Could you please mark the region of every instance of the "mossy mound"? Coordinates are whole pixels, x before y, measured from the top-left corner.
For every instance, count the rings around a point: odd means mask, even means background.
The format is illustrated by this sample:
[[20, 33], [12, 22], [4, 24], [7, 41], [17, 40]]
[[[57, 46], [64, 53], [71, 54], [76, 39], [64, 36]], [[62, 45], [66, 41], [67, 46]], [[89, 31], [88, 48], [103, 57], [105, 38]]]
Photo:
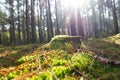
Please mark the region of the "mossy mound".
[[112, 36], [109, 37], [104, 39], [104, 41], [105, 41], [119, 45], [120, 45], [120, 32], [119, 34]]
[[73, 51], [74, 53], [74, 50], [79, 49], [77, 48], [81, 47], [82, 43], [80, 39], [82, 38], [78, 36], [73, 36], [63, 35], [59, 35], [54, 37], [53, 37], [49, 44], [49, 47], [54, 50], [58, 49], [65, 50], [66, 51], [67, 49], [67, 53], [69, 50], [69, 52]]

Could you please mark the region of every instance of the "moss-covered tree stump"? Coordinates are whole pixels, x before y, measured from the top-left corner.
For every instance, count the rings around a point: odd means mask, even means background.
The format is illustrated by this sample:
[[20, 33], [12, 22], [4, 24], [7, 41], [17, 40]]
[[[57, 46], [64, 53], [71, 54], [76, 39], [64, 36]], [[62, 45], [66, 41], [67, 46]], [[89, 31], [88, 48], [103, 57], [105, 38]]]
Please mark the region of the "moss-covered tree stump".
[[54, 50], [59, 49], [67, 51], [68, 53], [72, 53], [76, 51], [77, 51], [77, 49], [81, 47], [82, 43], [81, 42], [81, 37], [77, 36], [73, 36], [63, 35], [58, 35], [60, 36], [56, 36], [53, 38], [52, 39], [49, 44], [49, 47]]

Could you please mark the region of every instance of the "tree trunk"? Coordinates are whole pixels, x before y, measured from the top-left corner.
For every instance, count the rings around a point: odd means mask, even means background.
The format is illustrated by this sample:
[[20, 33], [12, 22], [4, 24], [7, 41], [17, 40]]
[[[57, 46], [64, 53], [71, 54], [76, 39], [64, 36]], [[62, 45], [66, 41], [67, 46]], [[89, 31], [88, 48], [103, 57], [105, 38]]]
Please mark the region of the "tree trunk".
[[20, 14], [19, 9], [20, 3], [19, 5], [19, 0], [17, 0], [18, 7], [17, 5], [18, 13], [18, 44], [21, 44], [21, 36], [20, 33], [21, 35], [20, 26]]
[[27, 38], [27, 43], [30, 43], [30, 33], [29, 28], [30, 30], [29, 21], [29, 10], [28, 3], [29, 5], [29, 0], [26, 0], [26, 26]]
[[26, 23], [25, 18], [25, 11], [24, 6], [25, 8], [25, 3], [24, 2], [26, 1], [23, 0], [23, 12], [22, 23], [23, 28], [22, 26], [22, 28], [23, 40], [24, 45], [27, 41], [26, 42], [27, 38], [26, 40], [27, 37], [26, 32], [26, 28], [25, 24], [26, 26], [25, 21]]
[[92, 19], [93, 28], [93, 32], [94, 32], [93, 36], [98, 37], [98, 29], [96, 19], [96, 15], [94, 6], [92, 6], [92, 15], [93, 21]]
[[113, 14], [114, 26], [115, 30], [115, 34], [118, 34], [119, 32], [118, 23], [117, 19], [118, 21], [116, 11], [115, 0], [113, 0], [112, 10]]
[[31, 25], [32, 33], [31, 31], [32, 37], [32, 43], [35, 43], [37, 40], [36, 31], [35, 18], [34, 5], [35, 7], [35, 0], [31, 0]]
[[10, 9], [10, 15], [9, 19], [10, 27], [10, 44], [15, 45], [16, 41], [15, 43], [15, 32], [14, 19], [14, 11], [13, 6], [14, 8], [13, 3], [13, 1], [9, 1]]
[[44, 31], [42, 27], [42, 21], [43, 23], [42, 18], [43, 11], [42, 8], [42, 4], [41, 0], [39, 0], [39, 8], [38, 6], [39, 10], [37, 10], [41, 12], [37, 14], [39, 15], [38, 21], [38, 25], [39, 37], [40, 42], [43, 42], [43, 33]]
[[80, 12], [81, 11], [77, 10], [77, 26], [78, 30], [77, 28], [78, 32], [78, 35], [84, 37], [84, 32], [83, 28], [82, 21], [81, 17]]
[[52, 24], [51, 13], [50, 0], [46, 0], [46, 6], [47, 4], [46, 8], [47, 12], [46, 10], [47, 14], [47, 31], [48, 37], [48, 41], [50, 41], [53, 36], [53, 28]]
[[55, 9], [56, 21], [56, 34], [59, 35], [60, 34], [58, 21], [58, 5], [57, 7], [58, 3], [57, 5], [57, 0], [55, 0]]
[[71, 12], [70, 23], [71, 36], [76, 36], [77, 34], [76, 27], [75, 16], [75, 12], [73, 12], [75, 11]]

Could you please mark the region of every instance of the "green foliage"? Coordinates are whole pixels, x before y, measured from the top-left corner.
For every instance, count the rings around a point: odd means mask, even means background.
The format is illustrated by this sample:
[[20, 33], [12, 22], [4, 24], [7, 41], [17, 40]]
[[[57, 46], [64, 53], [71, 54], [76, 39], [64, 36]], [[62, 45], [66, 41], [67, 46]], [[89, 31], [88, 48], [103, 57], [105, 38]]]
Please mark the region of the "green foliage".
[[96, 61], [92, 64], [93, 65], [89, 67], [89, 70], [91, 74], [91, 77], [92, 75], [94, 79], [95, 78], [99, 77], [101, 79], [107, 80], [105, 79], [110, 80], [114, 80], [116, 77], [116, 80], [120, 78], [120, 77], [116, 75], [120, 75], [120, 74], [118, 74], [120, 70], [119, 69], [118, 67], [113, 67], [109, 65], [105, 65], [101, 64], [97, 61]]
[[[36, 50], [38, 51], [35, 51], [29, 55], [24, 55], [23, 51], [20, 52], [18, 56], [18, 53], [13, 54], [20, 57], [15, 61], [16, 65], [12, 68], [5, 68], [3, 71], [1, 68], [0, 71], [0, 79], [3, 80], [8, 80], [15, 79], [16, 77], [18, 78], [19, 76], [22, 77], [26, 76], [25, 80], [56, 80], [56, 78], [59, 80], [77, 80], [81, 78], [82, 80], [81, 76], [81, 74], [79, 74], [79, 72], [83, 74], [85, 77], [82, 78], [88, 80], [98, 80], [96, 79], [105, 80], [119, 80], [120, 78], [120, 73], [119, 75], [120, 70], [119, 67], [111, 66], [107, 64], [103, 64], [99, 63], [100, 62], [93, 58], [93, 53], [89, 52], [89, 51], [85, 53], [83, 52], [78, 53], [68, 54], [69, 52], [67, 51], [73, 52], [69, 50], [73, 47], [72, 42], [65, 42], [65, 48], [61, 50], [59, 48], [55, 50], [51, 50], [48, 48], [50, 48], [49, 44], [48, 44], [41, 48], [41, 47]], [[93, 39], [95, 40], [90, 40], [89, 42], [90, 46], [91, 44], [98, 49], [101, 48], [102, 50], [105, 49], [109, 49], [115, 51], [115, 50], [119, 52], [119, 48], [113, 47], [114, 46], [109, 47], [107, 47], [111, 45], [107, 43], [103, 43], [101, 40]], [[29, 46], [27, 45], [23, 47], [22, 46], [12, 47], [7, 48], [7, 50], [23, 50], [27, 48]], [[7, 73], [5, 75], [4, 70], [6, 70]], [[3, 49], [1, 52], [5, 52], [3, 48], [0, 49]], [[5, 60], [2, 60], [2, 62], [5, 62]], [[0, 47], [4, 47], [2, 46], [0, 46]], [[4, 63], [7, 64], [7, 63], [8, 62]], [[98, 43], [99, 45], [96, 44]], [[21, 55], [23, 56], [19, 56]]]
[[28, 61], [33, 60], [36, 58], [36, 54], [35, 56], [24, 56], [19, 59], [15, 61], [15, 64], [18, 65]]
[[72, 37], [74, 36], [62, 35], [58, 35], [60, 36], [56, 36], [53, 38], [52, 39], [49, 44], [50, 48], [55, 50], [58, 49], [68, 51], [66, 52], [71, 53], [75, 52], [75, 48], [76, 50], [80, 45], [81, 47], [81, 41], [80, 40], [81, 38], [77, 36]]
[[45, 72], [40, 72], [39, 75], [35, 76], [35, 75], [30, 78], [26, 79], [29, 80], [51, 80], [53, 76], [52, 76], [51, 72], [47, 71]]
[[119, 34], [112, 36], [109, 37], [107, 38], [102, 39], [107, 42], [113, 43], [119, 45], [120, 45], [120, 33]]
[[10, 73], [9, 73], [7, 77], [8, 80], [14, 79], [14, 78], [18, 77], [18, 73], [19, 75], [18, 71], [14, 71]]
[[73, 77], [67, 76], [63, 79], [66, 80], [77, 80]]
[[66, 77], [64, 76], [67, 75], [71, 73], [71, 68], [69, 67], [60, 66], [56, 66], [52, 68], [52, 70], [56, 75], [57, 77], [61, 79]]
[[50, 50], [50, 48], [49, 43], [46, 44], [41, 47], [41, 48], [45, 50]]
[[72, 61], [71, 65], [75, 67], [77, 69], [83, 69], [88, 66], [89, 66], [90, 63], [91, 65], [92, 60], [87, 54], [77, 53], [76, 54], [75, 53], [71, 59], [71, 63]]
[[2, 11], [0, 7], [0, 25], [5, 25], [7, 22], [6, 18], [6, 14], [3, 12]]
[[48, 80], [52, 79], [52, 74], [48, 71], [41, 73], [39, 76], [40, 79], [43, 80]]
[[61, 60], [63, 59], [58, 60], [54, 60], [53, 58], [52, 62], [52, 66], [61, 66], [67, 64], [67, 60]]

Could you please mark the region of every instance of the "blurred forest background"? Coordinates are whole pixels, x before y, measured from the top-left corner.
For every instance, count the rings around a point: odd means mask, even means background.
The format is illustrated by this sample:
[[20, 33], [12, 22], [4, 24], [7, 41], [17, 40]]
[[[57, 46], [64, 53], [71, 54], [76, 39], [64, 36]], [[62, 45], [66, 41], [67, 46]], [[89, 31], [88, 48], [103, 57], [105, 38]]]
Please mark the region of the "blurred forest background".
[[0, 0], [0, 80], [120, 80], [120, 0]]
[[1, 0], [0, 3], [0, 44], [7, 45], [16, 45], [34, 43], [41, 43], [50, 41], [53, 36], [58, 35], [66, 35], [77, 36], [81, 36], [85, 39], [92, 37], [105, 37], [111, 35], [118, 34], [120, 29], [120, 0], [85, 0], [81, 1], [77, 0]]

